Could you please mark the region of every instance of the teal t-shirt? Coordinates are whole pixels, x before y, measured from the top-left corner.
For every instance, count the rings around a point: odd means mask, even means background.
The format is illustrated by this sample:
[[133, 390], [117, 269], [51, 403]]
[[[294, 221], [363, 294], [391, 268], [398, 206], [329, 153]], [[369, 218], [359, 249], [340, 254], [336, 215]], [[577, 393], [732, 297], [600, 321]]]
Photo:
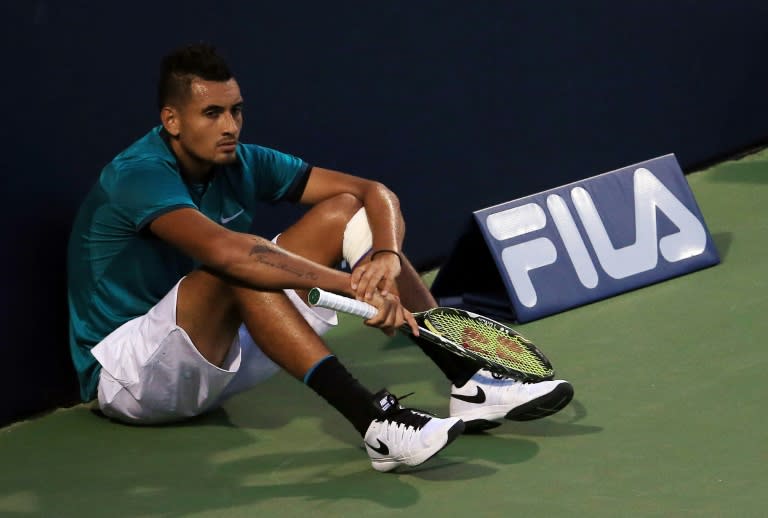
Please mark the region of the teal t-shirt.
[[273, 202], [298, 197], [311, 167], [297, 157], [256, 145], [238, 144], [236, 163], [217, 167], [208, 184], [188, 184], [182, 179], [177, 161], [162, 133], [162, 127], [156, 127], [120, 154], [105, 167], [81, 206], [73, 224], [67, 252], [70, 350], [79, 379], [82, 399], [88, 401], [96, 396], [100, 366], [89, 350], [120, 325], [147, 312], [184, 276], [199, 266], [193, 259], [151, 234], [146, 226], [155, 218], [176, 208], [189, 207], [197, 209], [211, 219], [234, 231], [248, 232], [259, 201]]

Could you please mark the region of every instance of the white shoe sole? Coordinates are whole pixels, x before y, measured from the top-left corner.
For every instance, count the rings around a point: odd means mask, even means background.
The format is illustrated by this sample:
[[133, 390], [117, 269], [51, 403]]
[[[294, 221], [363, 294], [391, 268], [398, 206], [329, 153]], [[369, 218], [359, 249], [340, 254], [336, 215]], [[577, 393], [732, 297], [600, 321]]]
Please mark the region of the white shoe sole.
[[465, 424], [460, 418], [446, 431], [446, 438], [444, 442], [436, 444], [432, 447], [421, 451], [416, 455], [406, 458], [400, 458], [384, 457], [371, 460], [372, 467], [377, 471], [382, 472], [389, 472], [403, 465], [411, 466], [411, 467], [419, 465], [425, 462], [437, 454], [464, 432]]
[[575, 394], [572, 385], [566, 381], [559, 384], [550, 392], [510, 410], [504, 405], [482, 406], [474, 410], [450, 416], [461, 418], [465, 423], [465, 433], [479, 432], [500, 426], [504, 419], [516, 421], [525, 421], [537, 419], [553, 415], [569, 404]]

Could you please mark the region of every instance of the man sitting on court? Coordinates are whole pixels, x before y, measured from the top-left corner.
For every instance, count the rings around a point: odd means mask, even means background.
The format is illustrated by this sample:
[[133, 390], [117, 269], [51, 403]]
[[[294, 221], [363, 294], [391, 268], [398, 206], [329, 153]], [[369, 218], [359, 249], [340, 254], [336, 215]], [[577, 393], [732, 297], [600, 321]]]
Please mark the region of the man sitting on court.
[[[404, 323], [418, 331], [411, 312], [435, 307], [435, 300], [401, 250], [405, 228], [396, 196], [381, 183], [313, 166], [296, 157], [264, 147], [238, 142], [243, 122], [243, 97], [226, 63], [209, 45], [194, 45], [177, 50], [163, 59], [158, 88], [161, 124], [107, 163], [82, 205], [73, 226], [68, 249], [68, 295], [70, 314], [70, 346], [85, 401], [97, 398], [102, 413], [116, 420], [137, 424], [169, 422], [207, 412], [232, 395], [250, 388], [282, 368], [323, 397], [354, 426], [364, 439], [373, 467], [381, 472], [426, 461], [468, 427], [488, 428], [506, 419], [531, 419], [551, 414], [568, 404], [574, 391], [565, 380], [526, 384], [494, 377], [461, 358], [413, 338], [453, 384], [449, 418], [443, 419], [401, 406], [386, 389], [374, 394], [356, 380], [319, 337], [337, 322], [335, 312], [306, 306], [306, 291], [313, 286], [368, 301], [380, 310], [368, 323], [391, 335]], [[254, 218], [265, 217], [258, 201], [276, 202], [282, 199], [311, 206], [304, 216], [272, 241], [248, 233]], [[343, 258], [354, 267], [351, 275], [335, 267]]]

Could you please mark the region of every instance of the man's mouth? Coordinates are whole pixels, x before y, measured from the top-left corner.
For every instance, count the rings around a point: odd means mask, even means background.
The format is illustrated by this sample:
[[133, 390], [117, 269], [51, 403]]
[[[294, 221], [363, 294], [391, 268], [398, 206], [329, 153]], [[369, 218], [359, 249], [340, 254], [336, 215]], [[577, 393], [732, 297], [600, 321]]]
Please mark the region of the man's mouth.
[[216, 146], [219, 148], [223, 150], [224, 151], [234, 151], [236, 147], [237, 143], [237, 141], [232, 140], [234, 141], [227, 141], [221, 142]]

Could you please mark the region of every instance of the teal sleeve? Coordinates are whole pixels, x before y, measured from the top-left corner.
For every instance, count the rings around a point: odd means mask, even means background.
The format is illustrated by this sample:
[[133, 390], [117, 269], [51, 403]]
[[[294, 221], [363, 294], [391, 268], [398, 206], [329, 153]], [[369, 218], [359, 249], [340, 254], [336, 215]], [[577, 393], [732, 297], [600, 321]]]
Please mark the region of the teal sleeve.
[[151, 161], [136, 161], [120, 164], [103, 187], [108, 194], [117, 214], [136, 230], [140, 230], [158, 216], [176, 208], [187, 207], [197, 208], [179, 174], [171, 167], [165, 163], [158, 163]]
[[255, 191], [258, 199], [264, 201], [278, 201], [284, 198], [294, 184], [295, 181], [307, 172], [309, 165], [301, 159], [292, 155], [262, 146], [250, 144], [242, 144], [239, 149], [244, 170], [249, 177], [255, 182]]

